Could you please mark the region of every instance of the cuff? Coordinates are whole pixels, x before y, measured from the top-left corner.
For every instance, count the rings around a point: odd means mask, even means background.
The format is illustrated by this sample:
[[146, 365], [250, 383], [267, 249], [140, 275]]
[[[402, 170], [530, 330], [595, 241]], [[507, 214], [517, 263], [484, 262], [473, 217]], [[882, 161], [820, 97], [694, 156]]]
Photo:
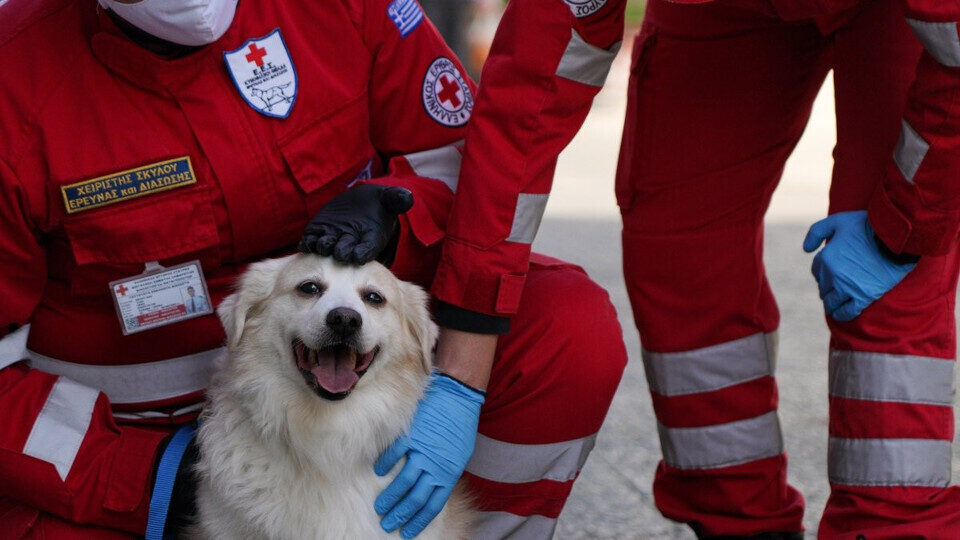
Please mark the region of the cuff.
[[497, 318], [508, 318], [517, 313], [526, 281], [527, 264], [530, 254], [530, 245], [502, 242], [488, 249], [478, 248], [448, 236], [444, 242], [441, 260], [437, 267], [430, 293], [440, 301], [457, 306], [463, 309]]
[[446, 328], [479, 334], [500, 335], [509, 333], [510, 327], [510, 319], [505, 317], [499, 317], [471, 311], [442, 301], [437, 301], [434, 311], [434, 317], [439, 325]]
[[922, 210], [923, 220], [911, 219], [908, 212], [903, 211], [893, 201], [884, 186], [879, 186], [875, 192], [868, 207], [868, 220], [876, 236], [893, 254], [932, 255], [943, 255], [950, 249], [957, 234], [955, 219], [951, 216], [926, 210]]

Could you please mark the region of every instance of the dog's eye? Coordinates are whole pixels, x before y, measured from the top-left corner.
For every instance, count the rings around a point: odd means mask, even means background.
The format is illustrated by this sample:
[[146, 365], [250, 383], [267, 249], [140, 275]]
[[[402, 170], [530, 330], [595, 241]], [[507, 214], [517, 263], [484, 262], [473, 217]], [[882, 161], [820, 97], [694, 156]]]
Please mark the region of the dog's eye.
[[321, 287], [316, 283], [311, 281], [307, 281], [300, 284], [297, 288], [297, 290], [304, 294], [312, 296], [317, 295], [321, 292]]
[[372, 305], [379, 305], [384, 304], [385, 300], [378, 292], [368, 291], [363, 296], [363, 300], [368, 303]]

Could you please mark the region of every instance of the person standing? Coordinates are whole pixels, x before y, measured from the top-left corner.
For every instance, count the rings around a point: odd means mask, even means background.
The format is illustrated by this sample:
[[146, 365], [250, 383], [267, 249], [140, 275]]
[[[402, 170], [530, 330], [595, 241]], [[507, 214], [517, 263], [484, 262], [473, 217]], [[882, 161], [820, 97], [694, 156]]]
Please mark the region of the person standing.
[[643, 355], [664, 453], [653, 484], [657, 506], [666, 517], [689, 524], [700, 537], [800, 538], [804, 499], [788, 482], [774, 375], [779, 314], [762, 265], [763, 217], [787, 159], [804, 130], [814, 100], [828, 71], [834, 72], [838, 135], [828, 217], [812, 226], [803, 247], [811, 253], [827, 242], [812, 263], [831, 332], [829, 374], [830, 407], [828, 473], [832, 491], [818, 529], [823, 538], [960, 537], [960, 490], [949, 486], [953, 431], [952, 386], [955, 351], [954, 301], [958, 268], [960, 106], [955, 98], [960, 90], [960, 2], [939, 0], [877, 1], [730, 0], [710, 2], [651, 0], [633, 51], [628, 108], [617, 178], [617, 195], [622, 214], [625, 276], [643, 346]]

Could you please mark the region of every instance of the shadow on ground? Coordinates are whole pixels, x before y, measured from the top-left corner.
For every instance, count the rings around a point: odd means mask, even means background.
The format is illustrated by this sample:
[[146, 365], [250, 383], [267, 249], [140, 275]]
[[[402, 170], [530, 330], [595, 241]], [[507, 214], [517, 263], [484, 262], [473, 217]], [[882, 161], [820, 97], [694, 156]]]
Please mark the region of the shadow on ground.
[[[687, 528], [663, 519], [655, 509], [651, 492], [652, 476], [660, 455], [655, 422], [640, 359], [640, 347], [621, 273], [620, 222], [546, 219], [533, 249], [582, 265], [609, 292], [620, 316], [630, 361], [593, 454], [577, 482], [558, 525], [557, 539], [603, 538], [694, 538]], [[806, 528], [812, 538], [828, 493], [826, 476], [827, 406], [827, 331], [822, 315], [816, 288], [808, 269], [812, 258], [800, 249], [806, 226], [777, 224], [767, 226], [765, 258], [770, 281], [780, 303], [781, 319], [778, 376], [780, 388], [780, 411], [790, 463], [789, 480], [802, 491], [807, 501]], [[954, 449], [954, 477], [958, 476], [956, 445]]]

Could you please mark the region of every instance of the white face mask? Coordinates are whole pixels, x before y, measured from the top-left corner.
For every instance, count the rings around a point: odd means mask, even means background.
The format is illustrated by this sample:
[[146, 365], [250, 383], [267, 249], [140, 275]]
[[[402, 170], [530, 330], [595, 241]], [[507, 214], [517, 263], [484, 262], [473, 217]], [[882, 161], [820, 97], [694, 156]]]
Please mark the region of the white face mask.
[[198, 46], [209, 44], [219, 39], [226, 31], [233, 20], [238, 0], [98, 0], [102, 6], [113, 11], [121, 18], [153, 36], [181, 45]]

